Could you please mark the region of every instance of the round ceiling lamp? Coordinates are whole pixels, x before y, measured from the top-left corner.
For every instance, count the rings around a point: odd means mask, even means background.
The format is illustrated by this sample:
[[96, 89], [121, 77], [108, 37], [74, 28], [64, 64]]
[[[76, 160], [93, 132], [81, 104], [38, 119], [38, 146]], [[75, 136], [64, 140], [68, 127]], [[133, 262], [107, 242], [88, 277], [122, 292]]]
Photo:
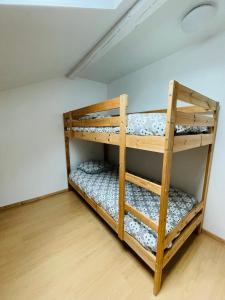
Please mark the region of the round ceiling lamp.
[[187, 33], [192, 33], [204, 30], [209, 23], [212, 22], [213, 18], [216, 14], [216, 7], [215, 3], [203, 3], [193, 8], [187, 13], [185, 15], [181, 21], [182, 30]]

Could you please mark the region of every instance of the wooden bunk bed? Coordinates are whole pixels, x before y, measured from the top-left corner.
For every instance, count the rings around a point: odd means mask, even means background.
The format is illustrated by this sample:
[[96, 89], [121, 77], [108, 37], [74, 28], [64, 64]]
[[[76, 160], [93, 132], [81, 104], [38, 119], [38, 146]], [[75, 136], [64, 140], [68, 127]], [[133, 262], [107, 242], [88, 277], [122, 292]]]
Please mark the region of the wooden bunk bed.
[[[168, 105], [167, 109], [148, 111], [144, 113], [166, 112], [167, 120], [165, 136], [143, 136], [126, 134], [128, 95], [122, 95], [116, 98], [99, 103], [83, 108], [64, 113], [64, 122], [65, 142], [68, 182], [69, 186], [76, 190], [86, 201], [111, 227], [118, 235], [120, 239], [129, 245], [145, 262], [154, 272], [154, 294], [157, 295], [160, 290], [163, 269], [196, 228], [199, 233], [201, 232], [204, 215], [209, 179], [214, 147], [219, 106], [217, 102], [201, 94], [186, 87], [175, 81], [171, 81], [169, 86]], [[69, 142], [71, 138], [81, 139], [106, 144], [118, 145], [119, 149], [119, 212], [118, 223], [77, 185], [69, 177], [71, 170], [70, 165]], [[166, 234], [166, 223], [172, 159], [173, 153], [195, 148], [208, 145], [208, 151], [205, 169], [204, 182], [201, 200], [177, 225], [173, 230]], [[125, 164], [127, 147], [132, 148], [158, 152], [163, 154], [163, 163], [161, 185], [126, 172]], [[159, 220], [158, 224], [139, 211], [135, 208], [128, 204], [125, 198], [125, 181], [133, 183], [159, 195], [160, 199]], [[155, 254], [147, 250], [134, 238], [124, 230], [124, 217], [126, 211], [138, 219], [157, 233], [157, 251]], [[206, 126], [210, 128], [208, 133], [181, 135], [174, 136], [175, 124], [195, 126]], [[105, 126], [118, 126], [120, 129], [119, 133], [79, 132], [73, 130], [74, 127], [103, 127]], [[119, 115], [109, 117], [85, 120], [79, 118], [85, 115], [92, 113], [114, 110], [119, 108]], [[181, 107], [177, 106], [178, 100], [186, 102], [192, 105]], [[173, 241], [172, 247], [168, 249], [167, 246]]]

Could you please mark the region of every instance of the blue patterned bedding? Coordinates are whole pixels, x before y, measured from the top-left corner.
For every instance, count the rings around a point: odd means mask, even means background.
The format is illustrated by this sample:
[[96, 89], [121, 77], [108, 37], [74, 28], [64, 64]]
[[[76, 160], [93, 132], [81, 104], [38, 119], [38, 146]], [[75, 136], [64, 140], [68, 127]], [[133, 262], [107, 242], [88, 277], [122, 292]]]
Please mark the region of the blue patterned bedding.
[[[106, 171], [96, 174], [88, 174], [81, 170], [77, 169], [71, 172], [70, 179], [77, 185], [100, 206], [118, 223], [118, 209], [119, 187], [118, 174], [117, 170]], [[156, 223], [158, 224], [160, 199], [159, 196], [140, 187], [129, 182], [126, 182], [126, 201], [131, 205], [152, 219]], [[171, 231], [180, 221], [194, 206], [197, 202], [193, 196], [172, 187], [169, 194], [168, 209], [166, 228], [167, 233]], [[144, 224], [130, 214], [126, 212], [124, 221], [125, 223], [125, 231], [127, 232], [143, 245], [147, 249], [156, 252], [157, 248], [157, 234]]]
[[[166, 127], [166, 113], [138, 113], [136, 114], [129, 114], [127, 118], [127, 128], [126, 130], [127, 134], [147, 136], [147, 135], [156, 136], [164, 136]], [[193, 134], [206, 133], [208, 132], [208, 128], [204, 126], [194, 126], [180, 125], [176, 125], [175, 130], [175, 134], [178, 135]], [[119, 127], [74, 127], [73, 130], [79, 132], [87, 132], [108, 133], [112, 133], [116, 134], [119, 133], [120, 129]], [[96, 116], [94, 117], [88, 116], [81, 118], [84, 119], [89, 119], [104, 118], [104, 116]]]

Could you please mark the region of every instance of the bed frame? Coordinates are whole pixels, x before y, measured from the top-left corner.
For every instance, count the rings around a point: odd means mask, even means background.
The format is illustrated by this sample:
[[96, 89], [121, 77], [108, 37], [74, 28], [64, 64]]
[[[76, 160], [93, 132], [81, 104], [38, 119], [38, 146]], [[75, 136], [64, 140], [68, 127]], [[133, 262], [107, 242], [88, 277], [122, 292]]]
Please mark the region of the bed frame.
[[[219, 105], [217, 102], [197, 92], [190, 89], [175, 81], [171, 81], [169, 85], [168, 105], [167, 109], [147, 111], [148, 113], [159, 112], [167, 112], [167, 118], [166, 132], [165, 136], [148, 136], [126, 135], [128, 95], [122, 95], [113, 99], [64, 113], [64, 126], [66, 157], [68, 181], [69, 187], [75, 189], [86, 201], [111, 227], [118, 235], [120, 239], [128, 244], [145, 262], [154, 272], [154, 287], [153, 291], [156, 296], [161, 288], [162, 273], [163, 269], [196, 228], [199, 234], [202, 229], [209, 179], [216, 133]], [[73, 182], [69, 179], [70, 169], [69, 138], [74, 138], [114, 145], [119, 146], [119, 219], [117, 224], [112, 217]], [[207, 145], [208, 151], [205, 169], [203, 189], [201, 200], [190, 212], [186, 217], [182, 219], [172, 231], [166, 234], [166, 221], [172, 159], [173, 153]], [[127, 147], [132, 148], [158, 152], [163, 154], [162, 180], [160, 185], [126, 172], [125, 164]], [[152, 220], [126, 202], [125, 195], [125, 180], [142, 187], [159, 195], [160, 199], [159, 224], [157, 224]], [[158, 234], [157, 249], [156, 255], [146, 249], [130, 235], [124, 231], [124, 215], [126, 211], [130, 213], [152, 229]], [[207, 134], [202, 134], [174, 136], [175, 124], [198, 126], [209, 126], [211, 131]], [[71, 129], [76, 126], [80, 127], [93, 126], [119, 126], [120, 130], [119, 134], [76, 132]], [[79, 120], [80, 117], [90, 113], [105, 111], [119, 109], [119, 114], [115, 116], [101, 119]], [[176, 106], [179, 99], [192, 105], [190, 106], [180, 107]], [[167, 250], [167, 245], [174, 240], [172, 247]], [[107, 154], [104, 147], [105, 158]]]

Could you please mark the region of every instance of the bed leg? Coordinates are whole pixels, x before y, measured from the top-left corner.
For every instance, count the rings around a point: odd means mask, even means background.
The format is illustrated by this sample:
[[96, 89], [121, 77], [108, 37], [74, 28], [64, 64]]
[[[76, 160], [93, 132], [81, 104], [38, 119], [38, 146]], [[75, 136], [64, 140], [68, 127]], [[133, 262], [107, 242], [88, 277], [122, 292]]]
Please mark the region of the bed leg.
[[196, 228], [195, 232], [199, 235], [202, 231], [202, 223], [200, 223]]
[[154, 281], [153, 294], [156, 296], [159, 292], [161, 288], [162, 274], [162, 267], [158, 265], [158, 266], [156, 265], [154, 276]]
[[74, 189], [70, 184], [68, 181], [68, 191], [74, 191]]

